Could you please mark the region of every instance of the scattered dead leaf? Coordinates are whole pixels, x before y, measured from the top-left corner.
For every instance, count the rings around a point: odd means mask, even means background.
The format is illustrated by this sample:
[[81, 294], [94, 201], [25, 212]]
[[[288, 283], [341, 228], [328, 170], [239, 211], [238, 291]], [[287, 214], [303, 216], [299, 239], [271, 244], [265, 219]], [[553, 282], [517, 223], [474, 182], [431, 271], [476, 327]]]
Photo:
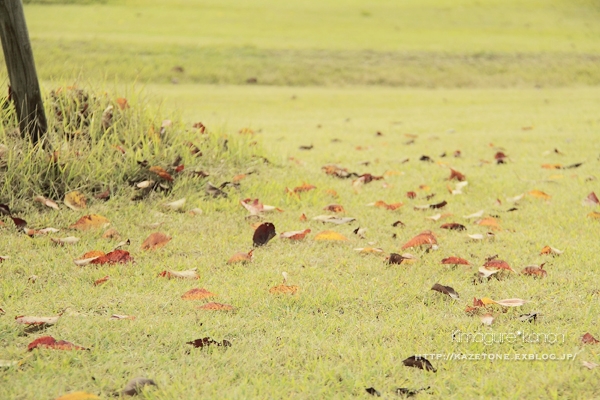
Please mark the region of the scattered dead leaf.
[[600, 343], [597, 339], [588, 332], [589, 333], [586, 333], [582, 336], [581, 341], [584, 344], [595, 344]]
[[443, 263], [441, 264], [461, 265], [470, 265], [470, 263], [466, 260], [458, 257], [452, 256], [451, 257], [445, 258], [441, 261]]
[[87, 208], [87, 201], [85, 196], [81, 192], [77, 191], [72, 191], [74, 192], [67, 193], [64, 198], [63, 203], [68, 207], [75, 211], [78, 211]]
[[299, 287], [295, 285], [288, 286], [290, 285], [281, 284], [270, 288], [269, 292], [273, 294], [295, 294], [299, 291]]
[[402, 247], [403, 250], [409, 248], [413, 247], [426, 246], [430, 247], [437, 244], [436, 238], [432, 231], [427, 230], [420, 233], [404, 244]]
[[172, 238], [161, 232], [155, 232], [150, 234], [146, 240], [142, 243], [141, 248], [144, 250], [155, 250], [160, 248], [166, 245]]
[[197, 272], [197, 268], [193, 268], [193, 269], [181, 271], [165, 270], [158, 274], [158, 276], [162, 277], [166, 277], [169, 279], [177, 278], [180, 279], [189, 279], [194, 280], [199, 279], [199, 276]]
[[533, 197], [538, 198], [545, 200], [549, 200], [551, 197], [551, 196], [539, 190], [536, 189], [531, 191], [528, 194]]
[[110, 265], [118, 263], [124, 264], [130, 262], [134, 262], [133, 258], [131, 257], [129, 252], [122, 250], [114, 250], [106, 254], [91, 261], [90, 264], [99, 264], [97, 265], [109, 264]]
[[149, 168], [149, 171], [157, 175], [161, 178], [167, 181], [172, 182], [173, 180], [172, 176], [163, 168], [159, 166], [153, 166]]
[[253, 256], [253, 250], [252, 250], [247, 253], [241, 252], [234, 254], [227, 262], [228, 264], [239, 263], [247, 263], [251, 261]]
[[210, 297], [214, 297], [217, 296], [217, 295], [203, 288], [195, 288], [188, 291], [181, 296], [182, 299], [187, 300], [202, 300]]
[[203, 310], [226, 311], [229, 311], [234, 309], [234, 307], [230, 305], [212, 302], [200, 306], [196, 308]]
[[60, 350], [88, 350], [90, 349], [80, 346], [79, 346], [67, 341], [61, 340], [58, 341], [51, 336], [43, 336], [31, 342], [27, 347], [27, 351], [31, 351], [37, 348], [44, 348]]
[[445, 294], [451, 297], [451, 298], [458, 299], [459, 295], [453, 288], [449, 286], [445, 286], [438, 283], [437, 283], [430, 289], [444, 294]]
[[300, 240], [305, 238], [307, 234], [311, 232], [311, 229], [304, 229], [306, 230], [290, 231], [281, 233], [280, 236], [282, 238], [286, 238], [292, 240]]
[[70, 229], [74, 229], [82, 231], [97, 228], [103, 228], [109, 225], [110, 221], [106, 218], [100, 215], [96, 214], [89, 214], [91, 215], [86, 215], [82, 217], [77, 221], [73, 224], [69, 226]]
[[334, 231], [328, 230], [326, 230], [319, 233], [315, 236], [314, 240], [321, 241], [348, 241], [348, 238]]
[[402, 361], [402, 362], [404, 366], [412, 367], [425, 370], [428, 371], [436, 372], [436, 370], [430, 362], [430, 361], [423, 357], [419, 356], [412, 356]]

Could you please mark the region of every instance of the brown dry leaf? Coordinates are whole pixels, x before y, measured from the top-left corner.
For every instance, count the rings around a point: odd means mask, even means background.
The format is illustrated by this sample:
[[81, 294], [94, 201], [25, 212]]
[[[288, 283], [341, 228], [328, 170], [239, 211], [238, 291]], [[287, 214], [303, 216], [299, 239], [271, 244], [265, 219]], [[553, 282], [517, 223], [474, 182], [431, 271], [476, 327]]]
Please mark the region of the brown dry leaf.
[[588, 332], [582, 336], [581, 341], [584, 344], [595, 344], [600, 343], [600, 341], [599, 341]]
[[468, 229], [463, 225], [458, 223], [445, 223], [440, 226], [441, 229], [457, 230], [460, 231]]
[[500, 228], [499, 223], [497, 219], [492, 217], [487, 217], [476, 221], [475, 224], [482, 226], [487, 226], [491, 228], [493, 230], [499, 230]]
[[533, 276], [541, 278], [547, 276], [547, 271], [543, 269], [544, 264], [546, 263], [542, 263], [540, 266], [534, 265], [525, 267], [522, 271], [522, 274], [530, 276]]
[[181, 296], [182, 299], [187, 300], [200, 300], [208, 298], [217, 296], [217, 295], [203, 288], [195, 288], [188, 291]]
[[319, 233], [315, 236], [314, 240], [321, 241], [348, 241], [348, 238], [334, 231], [328, 230], [326, 230]]
[[123, 264], [129, 262], [134, 262], [133, 258], [131, 257], [129, 252], [122, 250], [115, 250], [100, 257], [93, 259], [89, 264], [97, 264], [101, 265], [106, 264], [112, 264], [121, 263]]
[[451, 173], [448, 179], [449, 180], [457, 180], [462, 182], [463, 181], [466, 179], [465, 175], [451, 168], [450, 169]]
[[331, 189], [327, 189], [326, 191], [326, 195], [327, 194], [332, 197], [334, 198], [338, 198], [339, 196], [337, 192], [335, 190]]
[[141, 248], [144, 250], [155, 250], [160, 248], [166, 245], [172, 238], [161, 232], [155, 232], [150, 234], [148, 238], [142, 243]]
[[402, 246], [403, 250], [408, 248], [421, 246], [425, 245], [429, 247], [437, 244], [436, 238], [432, 231], [427, 230], [420, 233], [414, 237]]
[[51, 241], [58, 245], [72, 244], [77, 243], [80, 239], [76, 237], [70, 236], [71, 237], [59, 238], [51, 238]]
[[88, 252], [87, 252], [79, 258], [81, 260], [90, 258], [94, 258], [102, 256], [106, 255], [105, 254], [105, 253], [99, 250], [93, 250]]
[[294, 285], [289, 286], [284, 284], [281, 284], [270, 288], [269, 292], [273, 294], [295, 294], [299, 291], [299, 287]]
[[96, 214], [89, 214], [91, 215], [86, 215], [82, 217], [77, 221], [73, 224], [69, 226], [70, 229], [85, 230], [96, 228], [103, 228], [109, 225], [110, 221], [106, 218], [100, 215]]
[[119, 108], [119, 109], [123, 110], [130, 107], [129, 106], [127, 99], [120, 97], [116, 99], [116, 102]]
[[78, 392], [74, 392], [67, 394], [63, 395], [55, 399], [56, 400], [96, 400], [96, 399], [100, 400], [100, 397], [97, 396], [93, 394], [82, 391], [76, 391]]
[[[494, 303], [505, 307], [518, 307], [523, 305], [529, 301], [517, 298], [512, 298], [510, 299], [496, 300], [492, 300]], [[482, 301], [484, 300], [483, 298]]]
[[40, 202], [42, 204], [50, 208], [52, 208], [56, 210], [59, 210], [59, 207], [57, 203], [53, 201], [42, 196], [36, 196], [34, 199], [34, 201]]
[[158, 274], [158, 276], [162, 277], [166, 277], [169, 279], [175, 278], [182, 279], [190, 279], [194, 280], [199, 279], [199, 276], [197, 272], [197, 268], [193, 268], [193, 269], [181, 271], [165, 270]]
[[459, 294], [453, 288], [449, 286], [445, 286], [438, 283], [437, 283], [430, 289], [445, 294], [455, 299], [459, 299]]
[[94, 281], [94, 286], [99, 286], [107, 282], [110, 278], [108, 275]]
[[389, 204], [381, 200], [380, 200], [373, 203], [369, 203], [368, 206], [374, 206], [378, 208], [382, 208], [388, 210], [395, 210], [403, 206], [403, 202], [400, 202]]
[[442, 260], [442, 264], [461, 265], [470, 265], [470, 263], [466, 260], [458, 257], [452, 256], [451, 257], [445, 258]]
[[564, 167], [560, 164], [542, 164], [541, 168], [542, 167], [544, 169], [554, 170], [558, 169], [562, 169]]
[[304, 192], [307, 192], [316, 189], [316, 186], [307, 183], [303, 183], [302, 185], [295, 187], [292, 191], [292, 193], [296, 194]]
[[292, 240], [300, 240], [305, 238], [307, 234], [311, 232], [311, 229], [304, 229], [306, 230], [298, 231], [290, 231], [281, 233], [280, 236], [282, 238], [286, 238]]
[[590, 213], [589, 212], [588, 217], [595, 219], [600, 219], [600, 212], [597, 212], [595, 211]]
[[88, 350], [90, 349], [80, 346], [76, 345], [70, 342], [62, 340], [58, 341], [50, 336], [45, 336], [37, 339], [30, 343], [27, 348], [27, 352], [37, 348], [45, 348], [61, 350]]
[[508, 270], [514, 272], [515, 272], [509, 265], [506, 261], [498, 259], [490, 259], [483, 264], [484, 267], [491, 270]]
[[345, 212], [345, 210], [343, 206], [338, 204], [330, 204], [323, 208], [323, 210], [337, 213], [341, 213]]
[[308, 219], [304, 213], [303, 212], [299, 218], [299, 220], [303, 222], [303, 221], [307, 221], [307, 219]]
[[600, 204], [600, 201], [594, 192], [592, 192], [583, 200], [583, 204], [589, 206], [596, 206]]
[[547, 200], [548, 200], [552, 197], [550, 195], [546, 194], [546, 193], [536, 189], [529, 192], [528, 194], [533, 197], [542, 199]]
[[20, 324], [27, 325], [46, 326], [50, 326], [55, 324], [62, 315], [57, 315], [59, 316], [47, 317], [23, 316], [19, 316], [15, 317], [15, 322]]
[[253, 250], [252, 250], [247, 253], [241, 252], [234, 254], [227, 262], [228, 264], [239, 263], [246, 263], [252, 261], [253, 255]]
[[197, 306], [198, 309], [205, 310], [225, 311], [229, 311], [234, 309], [234, 307], [230, 305], [212, 302], [211, 302], [198, 307]]
[[540, 255], [550, 254], [553, 255], [559, 255], [563, 253], [564, 251], [554, 248], [550, 246], [546, 246], [541, 250]]
[[67, 193], [63, 201], [65, 205], [75, 211], [81, 210], [87, 208], [87, 201], [85, 197], [81, 192], [77, 191], [72, 191], [74, 192]]
[[165, 170], [162, 167], [158, 166], [153, 166], [149, 168], [149, 171], [154, 173], [163, 179], [172, 182], [173, 180], [172, 176]]
[[121, 237], [117, 230], [113, 228], [107, 230], [103, 233], [102, 238], [109, 239], [121, 240]]

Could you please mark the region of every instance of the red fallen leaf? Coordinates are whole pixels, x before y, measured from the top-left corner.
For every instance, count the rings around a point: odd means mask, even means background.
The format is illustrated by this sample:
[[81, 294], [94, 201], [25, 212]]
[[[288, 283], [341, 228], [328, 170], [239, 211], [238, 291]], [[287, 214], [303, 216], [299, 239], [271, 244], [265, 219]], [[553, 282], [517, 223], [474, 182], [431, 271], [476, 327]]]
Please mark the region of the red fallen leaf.
[[588, 332], [582, 336], [581, 341], [584, 344], [595, 344], [600, 343], [600, 341], [599, 341]]
[[466, 260], [458, 257], [452, 256], [451, 257], [445, 258], [442, 260], [442, 264], [461, 265], [470, 265], [470, 263]]
[[70, 342], [62, 340], [58, 341], [51, 336], [45, 336], [37, 339], [30, 343], [27, 348], [27, 352], [37, 348], [45, 348], [61, 350], [89, 350], [89, 348], [82, 347], [74, 344]]
[[129, 252], [122, 250], [117, 249], [104, 255], [97, 258], [91, 261], [90, 264], [112, 264], [121, 263], [123, 264], [129, 262], [134, 262], [133, 258], [131, 257]]
[[284, 232], [280, 234], [281, 239], [282, 238], [286, 238], [292, 240], [300, 240], [305, 238], [307, 234], [311, 232], [311, 229], [304, 229], [306, 230], [298, 231], [294, 231]]
[[182, 163], [181, 165], [176, 166], [175, 168], [175, 172], [179, 173], [183, 171], [185, 167]]
[[514, 272], [515, 272], [509, 265], [506, 261], [498, 259], [492, 259], [487, 261], [482, 265], [485, 267], [489, 269], [504, 270], [508, 270]]
[[522, 271], [522, 274], [531, 276], [535, 276], [541, 278], [547, 276], [547, 271], [543, 269], [544, 264], [546, 263], [542, 263], [539, 267], [534, 265], [535, 266], [529, 266], [525, 267]]
[[18, 229], [19, 228], [24, 228], [27, 226], [27, 222], [24, 220], [20, 218], [15, 217], [11, 217], [11, 218]]
[[234, 309], [234, 307], [230, 305], [212, 302], [200, 306], [196, 308], [203, 310], [226, 311], [229, 311]]
[[195, 288], [188, 291], [181, 296], [182, 299], [187, 300], [200, 300], [205, 299], [211, 297], [217, 296], [217, 295], [203, 288]]
[[599, 204], [600, 204], [600, 201], [594, 192], [591, 192], [583, 201], [583, 203], [584, 205], [595, 206]]
[[154, 173], [160, 177], [170, 182], [174, 181], [173, 180], [172, 176], [165, 170], [162, 167], [158, 166], [153, 166], [149, 168], [149, 171]]
[[417, 195], [414, 191], [410, 191], [406, 193], [406, 195], [409, 199], [413, 199], [417, 197]]
[[494, 157], [497, 163], [497, 164], [501, 164], [505, 163], [505, 159], [507, 158], [507, 155], [501, 151], [498, 151], [495, 155]]
[[253, 235], [253, 241], [254, 247], [262, 246], [268, 243], [272, 238], [276, 236], [275, 226], [271, 222], [267, 222], [260, 225], [255, 231]]
[[448, 179], [448, 180], [452, 180], [454, 179], [462, 182], [463, 181], [466, 179], [465, 175], [451, 168], [450, 170], [451, 172], [450, 176]]
[[440, 226], [442, 227], [439, 227], [443, 229], [456, 230], [460, 230], [458, 231], [466, 230], [466, 228], [464, 225], [457, 223], [446, 223]]
[[480, 299], [478, 299], [474, 297], [473, 300], [473, 306], [476, 307], [485, 307], [485, 303]]
[[110, 197], [111, 193], [109, 188], [106, 189], [106, 190], [100, 193], [94, 195], [95, 198], [101, 200], [106, 200], [110, 199]]
[[345, 210], [343, 206], [338, 204], [331, 204], [323, 208], [323, 210], [337, 213], [341, 213], [345, 212]]
[[435, 236], [431, 231], [427, 230], [420, 233], [402, 246], [402, 250], [412, 247], [416, 247], [424, 245], [430, 246], [437, 244], [437, 241]]
[[107, 282], [110, 278], [108, 275], [101, 278], [99, 279], [94, 282], [94, 286], [98, 286], [103, 284]]

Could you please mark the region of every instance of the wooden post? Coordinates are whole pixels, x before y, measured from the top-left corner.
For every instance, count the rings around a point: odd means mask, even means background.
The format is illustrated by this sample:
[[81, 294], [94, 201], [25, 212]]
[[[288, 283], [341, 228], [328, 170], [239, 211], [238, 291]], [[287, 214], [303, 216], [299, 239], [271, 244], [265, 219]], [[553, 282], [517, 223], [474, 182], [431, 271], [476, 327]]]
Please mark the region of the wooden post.
[[21, 0], [0, 0], [0, 31], [2, 46], [10, 83], [9, 93], [11, 98], [14, 102], [19, 122], [20, 131], [23, 138], [29, 137], [34, 144], [42, 140], [47, 130], [47, 122], [45, 114], [32, 51]]

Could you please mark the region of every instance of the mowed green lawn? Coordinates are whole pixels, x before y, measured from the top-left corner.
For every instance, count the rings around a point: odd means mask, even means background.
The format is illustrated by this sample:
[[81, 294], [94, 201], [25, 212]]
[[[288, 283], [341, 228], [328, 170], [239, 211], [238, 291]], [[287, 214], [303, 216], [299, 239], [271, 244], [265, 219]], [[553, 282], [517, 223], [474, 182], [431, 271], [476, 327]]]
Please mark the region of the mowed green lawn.
[[[71, 83], [99, 93], [112, 87], [131, 89], [136, 76], [150, 98], [190, 124], [199, 121], [235, 140], [246, 127], [263, 150], [270, 164], [235, 170], [208, 165], [214, 185], [233, 180], [234, 174], [249, 173], [225, 200], [204, 197], [204, 181], [143, 202], [131, 202], [126, 195], [103, 202], [91, 199], [88, 211], [42, 209], [30, 199], [9, 199], [30, 227], [63, 229], [52, 237], [80, 236], [78, 244], [56, 248], [47, 237], [28, 238], [12, 227], [0, 228], [0, 256], [11, 256], [0, 264], [0, 398], [51, 399], [79, 389], [108, 399], [136, 375], [154, 379], [159, 386], [143, 392], [147, 399], [204, 398], [370, 398], [365, 389], [374, 386], [384, 398], [397, 398], [396, 388], [427, 389], [416, 398], [598, 398], [597, 371], [582, 367], [582, 361], [600, 363], [597, 346], [580, 342], [586, 331], [599, 338], [597, 264], [599, 220], [587, 215], [600, 207], [581, 204], [591, 191], [598, 193], [600, 91], [575, 73], [584, 61], [575, 63], [556, 85], [543, 63], [528, 71], [523, 65], [460, 84], [461, 64], [445, 76], [414, 67], [422, 85], [396, 84], [388, 79], [404, 73], [401, 64], [373, 68], [389, 81], [367, 82], [342, 60], [361, 60], [365, 52], [408, 58], [425, 51], [425, 63], [447, 55], [459, 60], [480, 53], [491, 54], [492, 61], [522, 53], [534, 60], [592, 59], [599, 54], [592, 3], [412, 2], [350, 2], [252, 2], [185, 2], [154, 2], [81, 6], [25, 6], [44, 90]], [[136, 264], [77, 267], [72, 260], [93, 249], [110, 251], [116, 242], [101, 238], [103, 229], [79, 232], [66, 228], [89, 212], [104, 215], [126, 240]], [[233, 253], [252, 250], [253, 219], [238, 201], [251, 197], [284, 210], [262, 216], [281, 232], [311, 228], [311, 234], [296, 243], [278, 237], [255, 251], [251, 264], [226, 264]], [[337, 82], [327, 70], [301, 69], [265, 86], [258, 66], [301, 60], [308, 53], [331, 63], [345, 78]], [[560, 343], [459, 343], [451, 337], [456, 330], [468, 333], [531, 333], [563, 335]], [[475, 298], [519, 298], [530, 301], [519, 308], [488, 307], [496, 319], [490, 328], [464, 310]], [[428, 356], [437, 372], [406, 367], [401, 362], [414, 354], [507, 354], [512, 360], [449, 360]], [[197, 310], [202, 301], [182, 301], [181, 294], [199, 286], [219, 295], [213, 300], [235, 306], [234, 312]], [[518, 272], [481, 282], [475, 278], [479, 266], [495, 253]], [[327, 176], [320, 168], [328, 163], [385, 178], [357, 187], [350, 180]], [[91, 348], [87, 351], [35, 350], [28, 354], [27, 344], [45, 334]], [[28, 333], [12, 319], [17, 315], [49, 316], [64, 312], [58, 323], [42, 332]], [[355, 221], [343, 226], [312, 221], [328, 204], [340, 204]], [[463, 217], [481, 210], [498, 221], [495, 238], [476, 242], [466, 235], [493, 231]], [[439, 250], [400, 249], [410, 239], [427, 228], [436, 234]], [[150, 253], [139, 248], [146, 237], [157, 230], [174, 238], [164, 247]], [[165, 269], [183, 270], [198, 268], [199, 281], [169, 280], [156, 276]], [[515, 361], [516, 354], [577, 355], [573, 361]], [[239, 50], [248, 49], [260, 59], [255, 71], [238, 71]], [[300, 291], [294, 295], [273, 295], [268, 289], [281, 283], [284, 270]], [[233, 346], [195, 349], [185, 342], [204, 337], [230, 341]], [[452, 195], [449, 166], [465, 174], [468, 184], [461, 194]], [[549, 275], [539, 280], [519, 273], [525, 266], [544, 263]], [[388, 265], [384, 258], [392, 252], [414, 254], [413, 264]], [[316, 233], [331, 229], [349, 238], [346, 242], [315, 241]], [[429, 289], [436, 283], [452, 286], [461, 296], [456, 300]], [[446, 267], [440, 260], [453, 255], [470, 260], [471, 266]], [[184, 212], [169, 211], [162, 204], [185, 197]], [[317, 187], [296, 197], [285, 192], [306, 182]], [[379, 200], [405, 205], [393, 211], [367, 205]], [[187, 76], [205, 71], [226, 71], [213, 80]], [[546, 244], [564, 251], [560, 256], [539, 255]], [[445, 208], [418, 210], [413, 207], [446, 200]], [[440, 229], [448, 221], [465, 225], [466, 231]], [[205, 46], [224, 56], [204, 62]], [[536, 322], [520, 322], [519, 315], [538, 311]], [[355, 248], [380, 247], [382, 254], [360, 254]], [[497, 165], [493, 156], [500, 150], [507, 154], [506, 164]], [[544, 169], [543, 164], [567, 166], [584, 163], [573, 169]], [[112, 314], [132, 315], [134, 320], [109, 320]], [[535, 189], [550, 195], [548, 200], [527, 194]], [[92, 283], [108, 274], [111, 280], [98, 287]], [[185, 67], [182, 76], [170, 71], [175, 64]], [[246, 78], [258, 76], [258, 85], [244, 85]], [[187, 212], [197, 206], [205, 212], [193, 217]], [[133, 45], [149, 54], [124, 52]], [[368, 229], [362, 238], [352, 232], [359, 227]], [[427, 217], [449, 213], [436, 221]], [[165, 83], [175, 76], [181, 84]], [[426, 154], [433, 162], [419, 161]]]

